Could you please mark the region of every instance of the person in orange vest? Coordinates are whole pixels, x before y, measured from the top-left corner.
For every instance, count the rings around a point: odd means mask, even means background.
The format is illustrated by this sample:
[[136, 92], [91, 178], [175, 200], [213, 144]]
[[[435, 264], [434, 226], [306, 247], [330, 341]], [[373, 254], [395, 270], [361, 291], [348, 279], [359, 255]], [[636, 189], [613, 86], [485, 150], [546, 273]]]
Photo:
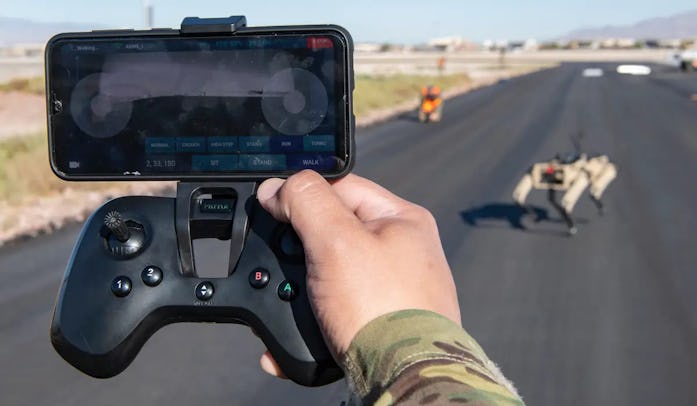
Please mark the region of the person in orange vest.
[[438, 59], [437, 66], [439, 75], [442, 75], [445, 69], [446, 60], [444, 56], [442, 56]]
[[443, 101], [441, 93], [441, 90], [438, 86], [430, 85], [421, 88], [421, 101], [419, 109], [418, 116], [420, 122], [427, 122], [432, 121], [436, 122], [440, 121], [442, 115]]

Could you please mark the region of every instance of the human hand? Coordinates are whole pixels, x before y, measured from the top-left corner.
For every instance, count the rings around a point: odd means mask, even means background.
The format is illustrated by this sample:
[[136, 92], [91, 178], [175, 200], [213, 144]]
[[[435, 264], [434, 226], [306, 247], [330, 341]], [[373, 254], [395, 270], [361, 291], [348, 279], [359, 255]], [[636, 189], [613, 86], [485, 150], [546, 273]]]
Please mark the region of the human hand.
[[[398, 197], [373, 182], [355, 175], [350, 175], [330, 183], [314, 171], [305, 170], [286, 179], [269, 179], [262, 183], [257, 192], [258, 201], [276, 220], [291, 223], [303, 244], [306, 258], [308, 296], [326, 343], [336, 359], [342, 355], [360, 329], [372, 320], [382, 315], [403, 309], [423, 309], [441, 314], [460, 325], [460, 313], [454, 281], [442, 248], [436, 223], [432, 215], [425, 209]], [[282, 377], [282, 373], [267, 351], [261, 358], [262, 369], [271, 374]]]

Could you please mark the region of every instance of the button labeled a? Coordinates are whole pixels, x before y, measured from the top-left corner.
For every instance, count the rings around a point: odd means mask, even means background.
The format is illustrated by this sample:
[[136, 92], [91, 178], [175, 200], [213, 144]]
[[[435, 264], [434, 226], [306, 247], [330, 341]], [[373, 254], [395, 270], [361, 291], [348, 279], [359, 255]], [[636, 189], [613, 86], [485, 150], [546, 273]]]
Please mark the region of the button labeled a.
[[298, 291], [297, 285], [293, 281], [289, 280], [284, 280], [278, 287], [277, 293], [280, 299], [286, 301], [290, 301], [294, 299], [297, 295]]

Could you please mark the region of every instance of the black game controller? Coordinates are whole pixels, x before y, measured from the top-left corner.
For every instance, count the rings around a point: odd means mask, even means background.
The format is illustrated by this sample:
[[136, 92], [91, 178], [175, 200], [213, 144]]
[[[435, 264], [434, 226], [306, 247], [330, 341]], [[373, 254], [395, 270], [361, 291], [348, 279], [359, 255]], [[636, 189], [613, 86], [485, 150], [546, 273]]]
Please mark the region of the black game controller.
[[[248, 325], [258, 334], [288, 378], [302, 385], [317, 386], [334, 382], [342, 376], [324, 342], [306, 295], [304, 255], [302, 247], [290, 226], [277, 223], [255, 200], [255, 183], [179, 183], [176, 198], [135, 196], [118, 198], [106, 203], [87, 220], [71, 256], [56, 303], [51, 328], [51, 341], [57, 352], [74, 367], [93, 377], [106, 378], [119, 374], [130, 364], [146, 341], [157, 330], [170, 322], [191, 322], [241, 323]], [[230, 261], [227, 278], [202, 279], [196, 275], [191, 241], [198, 238], [231, 239]]]

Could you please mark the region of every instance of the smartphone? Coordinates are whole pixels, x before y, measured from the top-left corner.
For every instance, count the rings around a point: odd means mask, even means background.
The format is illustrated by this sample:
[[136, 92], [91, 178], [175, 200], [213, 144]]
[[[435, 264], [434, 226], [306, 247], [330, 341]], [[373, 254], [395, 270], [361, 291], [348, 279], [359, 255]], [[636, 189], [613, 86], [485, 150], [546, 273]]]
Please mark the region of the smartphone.
[[352, 107], [353, 69], [352, 65], [353, 47], [350, 35], [341, 26], [317, 26], [247, 27], [232, 33], [186, 35], [178, 30], [160, 29], [145, 31], [125, 30], [58, 34], [47, 43], [46, 54], [48, 132], [51, 167], [56, 175], [67, 180], [177, 180], [234, 179], [259, 180], [270, 177], [285, 177], [304, 169], [314, 169], [329, 179], [349, 173], [354, 161], [354, 120]]

